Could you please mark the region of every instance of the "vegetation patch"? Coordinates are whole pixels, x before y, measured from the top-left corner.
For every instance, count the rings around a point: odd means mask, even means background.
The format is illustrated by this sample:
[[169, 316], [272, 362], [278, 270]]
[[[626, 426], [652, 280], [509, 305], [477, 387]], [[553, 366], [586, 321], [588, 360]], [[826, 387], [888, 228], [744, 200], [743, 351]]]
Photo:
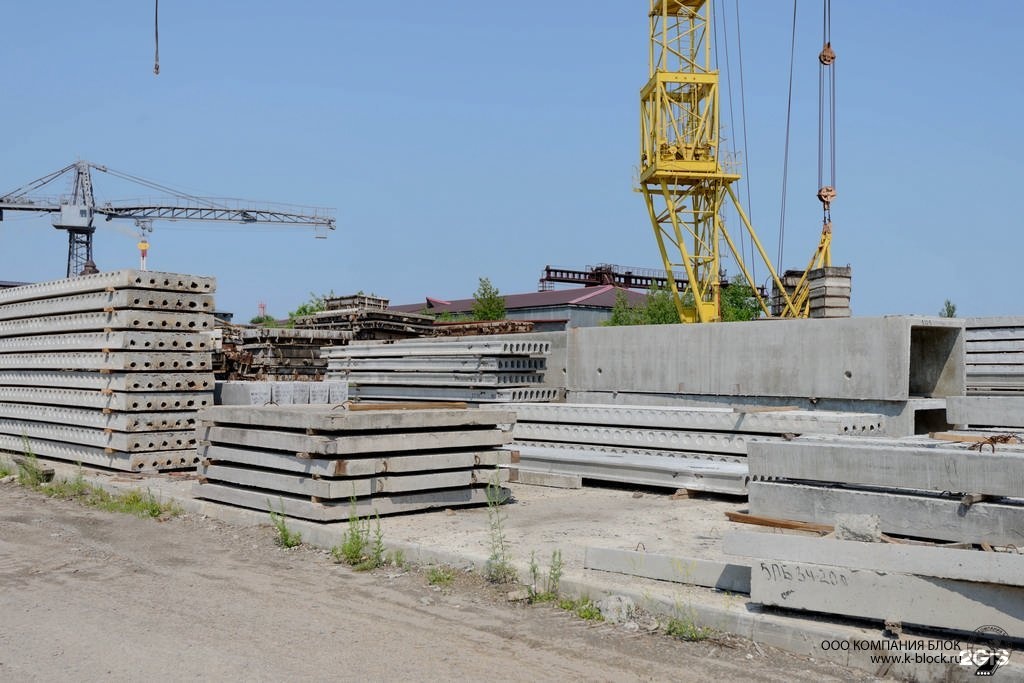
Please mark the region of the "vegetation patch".
[[436, 566], [430, 568], [427, 575], [428, 584], [443, 587], [448, 587], [454, 582], [455, 574], [451, 568], [442, 566]]
[[38, 485], [33, 488], [50, 497], [65, 500], [73, 500], [90, 507], [110, 512], [131, 514], [141, 518], [154, 518], [167, 519], [181, 514], [182, 510], [176, 504], [161, 501], [149, 491], [132, 490], [119, 493], [111, 493], [85, 481], [80, 473], [70, 480]]
[[698, 642], [707, 640], [713, 637], [716, 633], [714, 629], [696, 624], [692, 617], [683, 619], [673, 617], [669, 619], [665, 627], [666, 634], [677, 639], [692, 642]]
[[603, 621], [604, 619], [597, 605], [591, 601], [589, 597], [584, 597], [573, 599], [564, 598], [557, 601], [558, 607], [566, 611], [573, 612], [578, 618], [589, 621]]
[[[356, 512], [356, 500], [352, 496], [350, 506], [350, 513], [347, 530], [340, 544], [332, 547], [331, 553], [336, 563], [346, 563], [358, 571], [366, 571], [378, 568], [385, 565], [383, 535], [380, 523], [379, 515], [375, 515], [375, 526], [371, 529], [370, 518], [361, 519]], [[404, 563], [404, 556], [400, 559]]]
[[279, 546], [288, 549], [298, 546], [302, 543], [302, 538], [301, 533], [291, 530], [287, 525], [284, 513], [284, 506], [282, 500], [281, 507], [281, 512], [275, 512], [270, 505], [270, 518], [276, 532], [276, 541]]

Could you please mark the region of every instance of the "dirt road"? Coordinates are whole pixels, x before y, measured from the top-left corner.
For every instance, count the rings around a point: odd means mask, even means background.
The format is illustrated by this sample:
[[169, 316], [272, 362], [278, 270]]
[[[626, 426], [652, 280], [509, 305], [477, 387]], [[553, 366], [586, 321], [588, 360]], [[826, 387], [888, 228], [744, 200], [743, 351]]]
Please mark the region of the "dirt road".
[[51, 500], [11, 483], [0, 485], [0, 680], [384, 680], [685, 680], [828, 681], [868, 678], [826, 663], [814, 662], [746, 644], [683, 643], [658, 634], [626, 632], [622, 627], [585, 622], [553, 607], [524, 607], [494, 599], [496, 592], [467, 579], [451, 590], [437, 591], [420, 573], [391, 569], [363, 575], [335, 564], [320, 550], [277, 548], [270, 529], [238, 528], [200, 517], [184, 516], [163, 523], [88, 509], [74, 502]]

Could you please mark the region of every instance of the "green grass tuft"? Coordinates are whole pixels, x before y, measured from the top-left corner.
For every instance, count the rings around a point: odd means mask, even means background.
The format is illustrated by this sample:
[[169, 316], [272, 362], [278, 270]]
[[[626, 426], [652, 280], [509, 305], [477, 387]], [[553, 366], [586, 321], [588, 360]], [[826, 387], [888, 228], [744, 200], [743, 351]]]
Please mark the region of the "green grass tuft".
[[292, 530], [287, 526], [283, 502], [281, 500], [281, 512], [275, 512], [270, 504], [268, 499], [268, 504], [271, 521], [277, 533], [276, 540], [279, 546], [288, 549], [299, 546], [302, 542], [302, 538], [301, 533]]
[[455, 574], [451, 568], [442, 566], [436, 566], [430, 568], [428, 572], [427, 579], [429, 584], [437, 586], [446, 587], [450, 586], [454, 582]]
[[672, 617], [667, 623], [665, 627], [666, 634], [678, 639], [691, 642], [698, 642], [707, 640], [716, 634], [713, 628], [697, 625], [692, 618], [681, 619]]

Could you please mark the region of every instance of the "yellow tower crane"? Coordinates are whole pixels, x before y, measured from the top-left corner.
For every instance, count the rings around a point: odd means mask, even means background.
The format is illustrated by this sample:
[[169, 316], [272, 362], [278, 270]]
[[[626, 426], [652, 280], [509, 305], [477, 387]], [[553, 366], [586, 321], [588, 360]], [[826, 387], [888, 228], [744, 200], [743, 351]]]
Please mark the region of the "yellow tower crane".
[[670, 288], [681, 322], [713, 322], [721, 319], [720, 288], [726, 284], [721, 263], [723, 249], [731, 253], [766, 317], [773, 314], [720, 215], [727, 199], [732, 202], [756, 252], [766, 266], [777, 295], [778, 317], [807, 317], [809, 296], [807, 274], [810, 270], [830, 265], [831, 226], [827, 211], [835, 190], [829, 185], [818, 192], [827, 212], [819, 243], [799, 283], [787, 291], [731, 186], [742, 176], [726, 170], [722, 162], [719, 111], [719, 75], [712, 62], [712, 0], [650, 0], [649, 79], [641, 91], [641, 147], [639, 181], [664, 264]]

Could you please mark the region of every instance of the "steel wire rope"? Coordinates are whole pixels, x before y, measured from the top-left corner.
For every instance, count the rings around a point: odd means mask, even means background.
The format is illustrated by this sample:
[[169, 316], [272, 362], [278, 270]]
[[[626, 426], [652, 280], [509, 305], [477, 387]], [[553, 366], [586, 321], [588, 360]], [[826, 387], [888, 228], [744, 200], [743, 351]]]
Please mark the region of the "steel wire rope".
[[788, 166], [790, 146], [791, 119], [796, 30], [797, 16], [797, 0], [793, 0], [793, 8], [791, 38], [791, 47], [787, 107], [784, 147], [784, 154], [783, 175], [780, 212], [777, 269], [780, 275], [784, 272], [783, 263], [785, 232], [785, 221], [788, 185]]

